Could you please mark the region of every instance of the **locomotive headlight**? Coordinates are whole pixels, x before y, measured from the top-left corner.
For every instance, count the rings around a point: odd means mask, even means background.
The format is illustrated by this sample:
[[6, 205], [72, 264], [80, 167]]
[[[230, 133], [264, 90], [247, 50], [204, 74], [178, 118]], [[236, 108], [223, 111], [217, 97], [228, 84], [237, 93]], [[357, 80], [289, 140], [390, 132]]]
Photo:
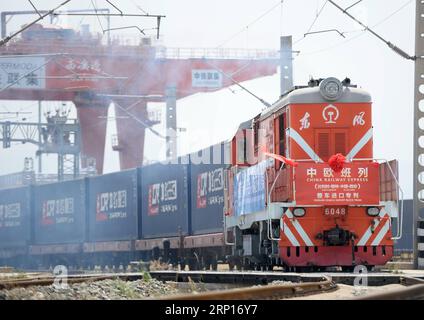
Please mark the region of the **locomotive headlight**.
[[304, 208], [296, 208], [295, 210], [294, 208], [293, 214], [294, 216], [299, 217], [303, 217], [305, 215], [306, 211]]
[[320, 85], [320, 92], [323, 97], [328, 100], [333, 101], [334, 101], [339, 99], [343, 93], [343, 86], [341, 82], [338, 79], [334, 78], [328, 78], [324, 80], [323, 80]]
[[374, 217], [379, 215], [380, 211], [380, 209], [376, 207], [371, 207], [367, 208], [367, 213], [369, 216], [373, 216]]

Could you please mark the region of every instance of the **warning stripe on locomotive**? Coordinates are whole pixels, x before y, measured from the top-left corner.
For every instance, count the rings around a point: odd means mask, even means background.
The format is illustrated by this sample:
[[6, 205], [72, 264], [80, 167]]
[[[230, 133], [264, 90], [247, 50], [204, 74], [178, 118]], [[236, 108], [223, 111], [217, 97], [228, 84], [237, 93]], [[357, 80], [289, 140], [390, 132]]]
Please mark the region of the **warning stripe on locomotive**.
[[356, 246], [378, 246], [390, 230], [390, 217], [384, 209], [381, 209], [379, 217], [374, 220], [374, 224], [369, 226], [363, 235], [358, 242]]
[[[282, 221], [282, 230], [293, 246], [299, 247], [300, 246], [314, 246], [314, 244], [309, 237], [301, 225], [298, 220], [293, 220], [293, 215], [290, 209], [288, 209], [283, 216]], [[299, 241], [297, 240], [301, 240], [301, 244]]]

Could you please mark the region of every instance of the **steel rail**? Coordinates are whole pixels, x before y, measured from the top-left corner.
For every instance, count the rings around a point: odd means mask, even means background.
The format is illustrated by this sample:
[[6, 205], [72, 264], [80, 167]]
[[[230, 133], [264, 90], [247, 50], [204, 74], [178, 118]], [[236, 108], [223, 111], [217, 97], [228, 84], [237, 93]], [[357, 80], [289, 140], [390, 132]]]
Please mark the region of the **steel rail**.
[[412, 286], [388, 291], [381, 293], [376, 293], [367, 295], [362, 297], [354, 298], [351, 300], [424, 300], [424, 284], [420, 284], [416, 285], [412, 285]]
[[254, 300], [277, 299], [314, 294], [331, 291], [337, 289], [337, 284], [332, 281], [331, 277], [323, 276], [324, 280], [318, 282], [296, 283], [292, 284], [270, 285], [245, 288], [234, 289], [214, 291], [195, 294], [189, 294], [173, 295], [164, 297], [154, 298], [160, 300]]
[[32, 278], [14, 279], [4, 280], [0, 281], [0, 290], [6, 289], [7, 290], [15, 288], [23, 288], [33, 286], [46, 286], [53, 285], [57, 281], [61, 281], [66, 280], [67, 284], [80, 283], [90, 281], [96, 281], [107, 280], [115, 277], [108, 275], [97, 275], [92, 277], [82, 276], [73, 277], [61, 276], [51, 277], [53, 276], [39, 277]]
[[367, 295], [360, 297], [353, 298], [353, 300], [424, 300], [424, 280], [416, 278], [410, 277], [402, 277], [400, 283], [406, 287], [397, 289], [386, 291], [382, 293], [375, 293]]

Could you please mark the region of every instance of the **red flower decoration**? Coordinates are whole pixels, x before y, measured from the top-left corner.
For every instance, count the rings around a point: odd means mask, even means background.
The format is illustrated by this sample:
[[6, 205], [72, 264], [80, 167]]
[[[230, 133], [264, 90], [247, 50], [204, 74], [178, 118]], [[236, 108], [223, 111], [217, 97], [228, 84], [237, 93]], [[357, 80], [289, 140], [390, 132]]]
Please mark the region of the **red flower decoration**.
[[339, 154], [334, 155], [329, 159], [328, 163], [330, 167], [334, 172], [338, 173], [342, 171], [344, 167], [344, 165], [346, 161], [346, 157], [339, 153]]

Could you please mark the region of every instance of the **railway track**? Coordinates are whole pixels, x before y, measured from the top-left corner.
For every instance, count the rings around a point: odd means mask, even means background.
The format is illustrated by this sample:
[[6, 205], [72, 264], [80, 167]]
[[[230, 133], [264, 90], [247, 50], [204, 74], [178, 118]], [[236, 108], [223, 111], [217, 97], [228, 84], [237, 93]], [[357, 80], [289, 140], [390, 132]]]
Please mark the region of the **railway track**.
[[[23, 288], [33, 286], [45, 286], [54, 285], [55, 281], [65, 279], [65, 277], [41, 276], [43, 277], [34, 277], [28, 278], [16, 279], [0, 280], [0, 290], [6, 289], [7, 290], [15, 288]], [[66, 277], [66, 279], [68, 284], [80, 283], [88, 281], [98, 281], [116, 278], [109, 275], [97, 275], [95, 276], [70, 276]]]
[[177, 295], [160, 298], [160, 300], [253, 300], [276, 299], [282, 299], [290, 297], [313, 294], [321, 293], [337, 289], [337, 286], [330, 277], [326, 276], [322, 280], [317, 282], [297, 283], [270, 285], [246, 288], [215, 291], [196, 294], [191, 294]]
[[362, 297], [355, 298], [354, 300], [424, 300], [424, 280], [415, 278], [406, 278], [404, 282], [405, 285], [409, 285], [402, 288], [388, 291], [381, 293], [370, 294]]
[[[214, 283], [219, 284], [234, 284], [242, 286], [255, 286], [226, 290], [219, 290], [193, 294], [185, 294], [163, 297], [162, 300], [226, 300], [281, 299], [290, 297], [312, 295], [331, 291], [336, 289], [338, 284], [345, 284], [352, 285], [357, 275], [337, 273], [325, 274], [304, 274], [269, 272], [220, 272], [198, 271], [153, 271], [149, 273], [151, 277], [161, 281]], [[369, 286], [381, 286], [389, 284], [401, 284], [406, 287], [400, 289], [354, 298], [356, 300], [424, 299], [424, 280], [416, 277], [409, 277], [393, 274], [371, 273], [366, 276]], [[26, 278], [0, 280], [0, 290], [36, 286], [49, 286], [66, 277], [47, 275], [39, 275]], [[145, 278], [146, 273], [105, 273], [103, 274], [83, 274], [69, 275], [65, 278], [68, 284], [111, 279], [118, 279], [126, 281], [135, 281]], [[283, 284], [273, 284], [274, 281], [281, 281]]]

